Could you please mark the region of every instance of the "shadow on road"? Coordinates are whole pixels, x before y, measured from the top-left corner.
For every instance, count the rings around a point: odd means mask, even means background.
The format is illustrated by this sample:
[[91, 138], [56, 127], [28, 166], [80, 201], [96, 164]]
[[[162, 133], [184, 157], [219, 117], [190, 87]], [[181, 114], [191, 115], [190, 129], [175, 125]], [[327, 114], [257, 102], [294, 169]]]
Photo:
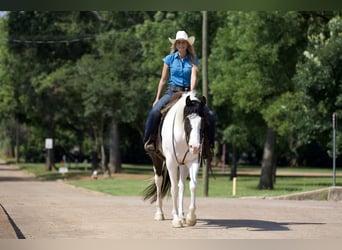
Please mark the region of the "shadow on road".
[[[38, 179], [33, 176], [28, 175], [24, 176], [21, 175], [22, 170], [18, 168], [15, 168], [11, 166], [7, 163], [4, 163], [0, 162], [0, 181], [8, 182], [19, 181], [38, 181], [36, 180]], [[3, 171], [9, 173], [9, 175], [4, 175]]]
[[259, 220], [231, 220], [209, 219], [200, 219], [202, 220], [198, 220], [198, 221], [203, 223], [204, 225], [197, 228], [223, 228], [227, 229], [232, 228], [246, 228], [250, 231], [290, 231], [289, 227], [287, 226], [292, 225], [320, 225], [325, 223], [309, 223], [287, 222], [281, 222], [283, 223], [269, 221]]
[[0, 208], [5, 215], [7, 216], [8, 220], [13, 228], [13, 229], [15, 232], [18, 239], [25, 239], [25, 237], [21, 230], [19, 228], [11, 217], [6, 210], [2, 205], [3, 204], [0, 204]]
[[0, 176], [0, 183], [1, 181], [6, 182], [22, 182], [33, 181], [37, 181], [37, 179], [33, 177], [4, 177]]

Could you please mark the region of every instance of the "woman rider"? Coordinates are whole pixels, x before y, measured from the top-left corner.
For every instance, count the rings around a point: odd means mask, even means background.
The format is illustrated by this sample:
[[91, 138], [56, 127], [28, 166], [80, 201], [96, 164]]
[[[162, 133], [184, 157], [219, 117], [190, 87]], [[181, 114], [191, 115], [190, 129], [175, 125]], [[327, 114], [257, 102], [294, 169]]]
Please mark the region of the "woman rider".
[[[193, 46], [195, 40], [194, 36], [189, 37], [185, 31], [177, 31], [175, 39], [168, 38], [172, 45], [170, 54], [163, 58], [163, 67], [161, 77], [158, 86], [156, 97], [153, 103], [153, 107], [149, 113], [145, 124], [144, 143], [144, 147], [146, 151], [156, 151], [155, 139], [150, 136], [157, 130], [161, 115], [160, 111], [169, 103], [174, 93], [181, 91], [188, 91], [195, 90], [197, 86], [198, 64], [198, 59], [195, 53], [195, 50]], [[213, 148], [214, 142], [214, 116], [212, 111], [205, 105], [205, 112], [209, 120], [209, 138], [210, 144]], [[168, 88], [164, 95], [161, 97], [162, 92], [166, 84], [168, 77]]]

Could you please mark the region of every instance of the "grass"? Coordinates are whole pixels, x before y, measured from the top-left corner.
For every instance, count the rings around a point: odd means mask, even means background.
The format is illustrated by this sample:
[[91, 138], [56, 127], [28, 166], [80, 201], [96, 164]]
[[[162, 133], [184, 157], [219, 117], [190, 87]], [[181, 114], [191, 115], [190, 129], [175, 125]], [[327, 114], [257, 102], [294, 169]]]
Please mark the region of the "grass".
[[[58, 170], [48, 171], [45, 170], [45, 164], [43, 163], [20, 163], [19, 166], [20, 168], [25, 170], [33, 174], [38, 178], [42, 180], [52, 180], [63, 179], [68, 178], [75, 179], [83, 177], [88, 176], [90, 175], [89, 171], [86, 171], [85, 168], [75, 164], [72, 164], [68, 166], [68, 173], [64, 174], [60, 173]], [[61, 165], [57, 165], [56, 168], [62, 167]]]
[[[223, 173], [221, 168], [214, 167], [214, 175], [210, 174], [209, 183], [209, 197], [221, 197], [225, 198], [253, 196], [254, 197], [264, 197], [284, 195], [330, 187], [332, 184], [332, 176], [318, 176], [314, 177], [304, 176], [287, 176], [286, 173], [308, 173], [331, 174], [332, 171], [328, 169], [308, 168], [289, 168], [279, 167], [277, 171], [286, 175], [277, 176], [274, 190], [258, 190], [257, 187], [259, 181], [260, 167], [254, 166], [242, 166], [238, 168], [239, 174], [237, 178], [236, 195], [232, 196], [232, 181], [229, 180], [229, 173]], [[39, 164], [19, 163], [20, 167], [32, 173], [39, 178], [43, 180], [51, 180], [64, 179], [68, 184], [101, 192], [116, 196], [141, 196], [144, 189], [151, 183], [153, 175], [153, 171], [150, 165], [135, 165], [123, 164], [123, 173], [118, 174], [114, 174], [109, 178], [105, 178], [100, 175], [98, 180], [90, 179], [91, 171], [89, 166], [86, 171], [84, 166], [69, 164], [69, 172], [63, 175], [57, 171], [46, 172], [44, 164]], [[197, 196], [202, 197], [202, 176], [200, 172], [198, 177], [199, 181]], [[336, 185], [342, 185], [342, 177], [338, 176], [336, 180]], [[243, 173], [254, 171], [255, 174], [249, 175]], [[185, 194], [189, 196], [188, 187]]]
[[77, 187], [80, 187], [96, 191], [101, 192], [115, 196], [142, 196], [142, 190], [147, 186], [147, 182], [142, 180], [128, 179], [124, 179], [106, 178], [108, 179], [90, 180], [67, 181], [68, 183]]

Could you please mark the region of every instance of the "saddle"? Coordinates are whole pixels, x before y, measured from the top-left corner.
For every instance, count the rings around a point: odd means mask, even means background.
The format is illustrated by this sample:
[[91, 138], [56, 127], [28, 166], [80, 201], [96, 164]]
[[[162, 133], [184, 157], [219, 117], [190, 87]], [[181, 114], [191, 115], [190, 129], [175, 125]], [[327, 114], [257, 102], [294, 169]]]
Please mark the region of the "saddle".
[[[173, 94], [169, 103], [161, 110], [161, 114], [162, 116], [161, 121], [162, 121], [167, 113], [171, 108], [181, 97], [183, 93], [184, 92], [177, 92]], [[161, 122], [160, 123], [161, 125]]]

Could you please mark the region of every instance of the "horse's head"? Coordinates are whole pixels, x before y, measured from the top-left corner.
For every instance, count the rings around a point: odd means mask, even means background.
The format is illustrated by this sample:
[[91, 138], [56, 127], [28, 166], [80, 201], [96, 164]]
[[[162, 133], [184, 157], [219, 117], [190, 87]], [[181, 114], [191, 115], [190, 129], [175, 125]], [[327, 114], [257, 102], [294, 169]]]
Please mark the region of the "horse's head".
[[184, 108], [184, 127], [186, 135], [186, 139], [189, 147], [189, 152], [196, 154], [200, 153], [203, 136], [204, 107], [206, 103], [206, 99], [204, 96], [200, 99], [194, 97], [186, 96], [186, 104]]

